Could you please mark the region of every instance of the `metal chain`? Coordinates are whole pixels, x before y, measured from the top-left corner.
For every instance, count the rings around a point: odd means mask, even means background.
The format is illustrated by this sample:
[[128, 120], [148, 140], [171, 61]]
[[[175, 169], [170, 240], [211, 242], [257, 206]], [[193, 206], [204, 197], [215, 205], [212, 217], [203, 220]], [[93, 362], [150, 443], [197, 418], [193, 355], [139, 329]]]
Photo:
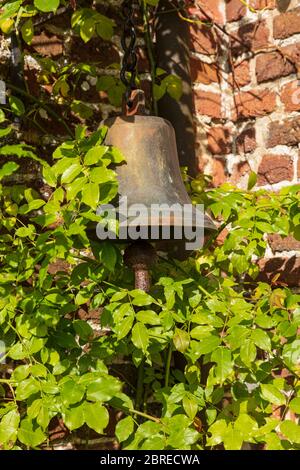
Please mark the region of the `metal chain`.
[[[122, 5], [122, 12], [125, 18], [125, 22], [121, 39], [121, 44], [124, 51], [124, 55], [122, 61], [120, 76], [121, 80], [126, 87], [125, 98], [127, 106], [130, 108], [133, 104], [130, 98], [132, 90], [136, 89], [137, 61], [137, 56], [135, 48], [136, 40], [136, 36], [135, 27], [133, 19], [134, 11], [134, 5], [135, 0], [125, 0]], [[128, 73], [130, 74], [130, 78], [128, 78]]]

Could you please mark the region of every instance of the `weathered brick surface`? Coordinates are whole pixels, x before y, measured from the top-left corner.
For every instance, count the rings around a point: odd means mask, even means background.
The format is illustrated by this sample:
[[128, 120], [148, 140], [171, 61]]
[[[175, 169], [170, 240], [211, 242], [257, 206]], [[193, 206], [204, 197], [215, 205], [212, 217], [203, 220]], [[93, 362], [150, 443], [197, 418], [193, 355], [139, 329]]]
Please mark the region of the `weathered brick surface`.
[[248, 163], [249, 162], [243, 161], [235, 165], [230, 180], [233, 184], [237, 184], [240, 182], [241, 178], [248, 174], [249, 175], [251, 171], [251, 169]]
[[292, 119], [288, 119], [281, 121], [276, 121], [269, 124], [267, 144], [267, 147], [271, 148], [277, 145], [286, 145], [290, 146], [297, 145], [300, 141], [300, 116]]
[[256, 62], [256, 75], [258, 83], [261, 83], [267, 81], [272, 80], [286, 76], [296, 72], [296, 65], [285, 56], [279, 52], [273, 52], [261, 54], [257, 57]]
[[276, 0], [249, 0], [249, 3], [250, 7], [256, 10], [270, 9], [274, 9], [276, 5]]
[[221, 155], [230, 153], [232, 148], [232, 135], [229, 129], [223, 126], [217, 126], [212, 128], [207, 132], [208, 144], [208, 149], [212, 154]]
[[232, 21], [236, 21], [240, 19], [246, 14], [247, 10], [246, 6], [239, 0], [225, 0], [226, 2], [226, 15], [227, 21], [231, 22]]
[[200, 114], [208, 116], [219, 119], [222, 117], [221, 108], [221, 93], [216, 93], [200, 90], [195, 90], [195, 103], [196, 111]]
[[214, 22], [220, 24], [225, 24], [225, 16], [223, 6], [223, 0], [202, 0], [198, 2], [196, 7], [192, 6], [187, 8], [189, 15], [193, 17], [201, 20], [205, 20], [210, 19]]
[[[202, 64], [200, 56], [191, 60], [192, 80], [196, 83], [204, 84], [206, 91], [195, 88], [195, 111], [199, 118], [197, 122], [202, 142], [199, 169], [212, 176], [212, 184], [215, 186], [227, 181], [246, 188], [248, 176], [254, 168], [258, 168], [258, 186], [275, 184], [279, 187], [288, 183], [294, 184], [295, 177], [300, 178], [300, 154], [299, 150], [300, 138], [300, 42], [296, 34], [300, 34], [300, 3], [295, 0], [280, 2], [276, 0], [223, 0], [223, 10], [226, 14], [226, 24], [227, 36], [221, 33], [220, 28], [193, 26], [193, 50], [209, 57], [212, 64]], [[261, 278], [269, 282], [279, 271], [280, 275], [279, 281], [293, 286], [300, 285], [300, 243], [291, 237], [283, 238], [273, 235], [268, 238], [273, 252], [298, 250], [298, 258], [292, 260], [279, 258], [272, 260], [261, 260]], [[220, 2], [197, 0], [194, 4], [193, 11], [197, 19], [205, 19], [205, 13], [196, 13], [197, 5], [201, 4], [209, 16], [209, 10], [216, 17], [211, 19], [220, 25], [222, 19], [218, 10]], [[294, 159], [299, 151], [299, 158], [295, 165]], [[202, 149], [205, 141], [207, 149]], [[284, 146], [279, 151], [278, 146]]]
[[191, 77], [193, 82], [206, 84], [215, 83], [219, 83], [220, 79], [220, 74], [219, 69], [216, 64], [209, 64], [202, 61], [196, 58], [191, 57], [190, 63], [191, 67]]
[[268, 241], [271, 248], [273, 252], [291, 251], [299, 251], [299, 255], [300, 253], [300, 241], [296, 240], [293, 236], [281, 237], [280, 235], [276, 234], [272, 234], [268, 236]]
[[43, 31], [39, 34], [34, 36], [32, 40], [31, 47], [34, 51], [44, 56], [53, 57], [51, 58], [56, 58], [61, 55], [62, 55], [63, 51], [63, 39], [55, 35], [52, 35]]
[[212, 183], [214, 187], [220, 186], [221, 184], [225, 183], [225, 182], [227, 178], [225, 171], [225, 165], [223, 161], [219, 159], [215, 159], [213, 160], [212, 173]]
[[246, 60], [242, 62], [233, 67], [233, 71], [230, 77], [230, 83], [231, 83], [233, 87], [242, 87], [249, 84], [251, 82], [249, 61]]
[[190, 32], [191, 45], [191, 49], [196, 52], [208, 55], [216, 54], [218, 47], [215, 35], [211, 27], [207, 26], [191, 25]]
[[233, 37], [231, 47], [233, 55], [239, 55], [243, 52], [250, 51], [255, 51], [266, 47], [269, 45], [270, 33], [269, 29], [265, 20], [264, 20], [253, 23], [251, 23], [240, 26], [236, 33], [233, 33]]
[[236, 140], [236, 149], [239, 154], [242, 154], [249, 153], [255, 150], [257, 145], [256, 142], [256, 132], [254, 127], [251, 127], [246, 129], [239, 134]]
[[282, 87], [281, 94], [281, 101], [282, 101], [284, 105], [285, 111], [289, 112], [296, 111], [300, 111], [300, 82], [299, 80], [295, 80], [291, 82]]
[[300, 32], [300, 7], [295, 9], [279, 15], [274, 18], [273, 26], [274, 34], [274, 39], [284, 39], [292, 35]]
[[300, 257], [293, 256], [284, 258], [280, 257], [272, 258], [264, 258], [259, 260], [258, 264], [260, 268], [260, 274], [258, 280], [269, 282], [273, 279], [275, 275], [280, 274], [279, 278], [277, 280], [277, 284], [283, 283], [288, 285], [291, 287], [300, 287]]
[[262, 160], [258, 169], [258, 179], [257, 184], [260, 185], [273, 184], [277, 183], [281, 181], [291, 181], [293, 178], [293, 173], [294, 171], [292, 158], [287, 155], [282, 155], [268, 154], [263, 156]]
[[253, 89], [253, 90], [245, 92], [236, 93], [235, 98], [234, 97], [235, 102], [233, 112], [233, 118], [236, 122], [236, 120], [259, 117], [266, 115], [270, 113], [275, 110], [276, 104], [276, 97], [275, 93], [267, 89], [263, 90], [257, 90]]

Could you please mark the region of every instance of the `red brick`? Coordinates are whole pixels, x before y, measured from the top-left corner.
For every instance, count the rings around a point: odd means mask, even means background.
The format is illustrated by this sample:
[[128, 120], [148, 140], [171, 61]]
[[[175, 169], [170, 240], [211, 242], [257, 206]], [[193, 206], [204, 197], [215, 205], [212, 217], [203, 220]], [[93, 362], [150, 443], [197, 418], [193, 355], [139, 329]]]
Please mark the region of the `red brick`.
[[276, 6], [276, 0], [250, 0], [249, 2], [249, 6], [254, 9], [257, 10], [270, 9], [274, 9]]
[[241, 178], [245, 176], [246, 174], [250, 174], [251, 170], [250, 166], [249, 166], [248, 162], [240, 162], [234, 166], [233, 172], [231, 177], [230, 180], [233, 184], [237, 184], [240, 182]]
[[289, 181], [293, 180], [294, 171], [293, 162], [290, 156], [286, 155], [281, 155], [269, 154], [263, 156], [262, 160], [258, 169], [258, 185], [274, 184], [279, 182], [288, 180]]
[[223, 12], [222, 6], [223, 0], [202, 0], [197, 2], [197, 7], [188, 7], [187, 11], [188, 11], [189, 15], [198, 19], [203, 20], [208, 20], [207, 16], [214, 22], [220, 24], [225, 24], [225, 16]]
[[219, 72], [218, 68], [216, 64], [208, 64], [196, 58], [192, 57], [190, 61], [191, 69], [191, 77], [193, 82], [201, 83], [206, 84], [215, 83], [219, 83], [220, 79]]
[[231, 77], [230, 78], [230, 82], [233, 87], [242, 87], [250, 83], [251, 82], [249, 61], [244, 61], [235, 66]]
[[276, 234], [270, 234], [268, 237], [268, 241], [273, 253], [278, 252], [295, 250], [293, 251], [300, 251], [300, 241], [296, 240], [293, 236], [281, 237], [280, 235]]
[[233, 111], [233, 120], [252, 118], [258, 117], [266, 115], [270, 113], [275, 110], [276, 104], [276, 97], [275, 93], [270, 91], [266, 89], [267, 90], [253, 90], [246, 92], [240, 92], [235, 95], [235, 105]]
[[236, 32], [232, 34], [233, 37], [231, 41], [232, 43], [232, 53], [235, 55], [239, 55], [244, 52], [250, 50], [255, 51], [268, 46], [269, 42], [269, 37], [270, 33], [265, 20], [263, 20], [255, 23], [251, 23], [243, 25]]
[[219, 186], [224, 183], [225, 183], [227, 178], [225, 172], [225, 166], [223, 161], [219, 159], [215, 159], [213, 160], [212, 171], [212, 185], [215, 187]]
[[300, 286], [300, 257], [293, 256], [285, 258], [281, 257], [269, 258], [264, 258], [259, 260], [258, 264], [260, 268], [260, 273], [257, 280], [268, 282], [272, 281], [276, 274], [281, 274], [276, 284], [284, 283], [291, 287], [295, 287]]
[[226, 0], [226, 17], [227, 21], [231, 22], [232, 21], [236, 21], [240, 19], [246, 14], [247, 10], [246, 6], [239, 0]]
[[44, 56], [53, 57], [60, 56], [63, 52], [63, 40], [55, 35], [48, 34], [43, 31], [39, 34], [34, 36], [31, 43], [31, 47], [35, 51]]
[[273, 21], [274, 37], [276, 39], [283, 39], [300, 32], [300, 7], [281, 14], [275, 17]]
[[221, 126], [211, 127], [207, 134], [208, 142], [208, 149], [212, 154], [219, 155], [227, 154], [231, 152], [232, 148], [231, 137], [231, 133], [229, 129], [225, 127]]
[[261, 54], [256, 58], [256, 75], [258, 83], [261, 83], [269, 80], [273, 80], [281, 77], [289, 75], [296, 72], [296, 68], [294, 63], [287, 59], [288, 58], [279, 52], [273, 52], [269, 53]]
[[191, 25], [190, 30], [190, 48], [196, 52], [208, 55], [216, 54], [217, 50], [217, 43], [213, 32], [211, 27], [207, 26]]
[[200, 90], [196, 90], [194, 94], [195, 98], [195, 106], [198, 113], [219, 119], [222, 117], [221, 108], [221, 95], [217, 93], [209, 92]]
[[300, 111], [300, 82], [299, 80], [295, 80], [291, 82], [282, 87], [281, 94], [281, 101], [283, 102], [285, 109], [285, 111], [289, 112], [296, 111]]
[[267, 148], [275, 147], [277, 145], [286, 145], [290, 146], [297, 145], [300, 141], [300, 117], [297, 117], [293, 119], [289, 119], [282, 121], [277, 121], [270, 123], [269, 128], [269, 134], [267, 142]]
[[240, 133], [236, 140], [236, 149], [239, 154], [242, 154], [249, 153], [255, 150], [257, 145], [256, 142], [256, 132], [254, 127], [251, 127], [246, 129]]

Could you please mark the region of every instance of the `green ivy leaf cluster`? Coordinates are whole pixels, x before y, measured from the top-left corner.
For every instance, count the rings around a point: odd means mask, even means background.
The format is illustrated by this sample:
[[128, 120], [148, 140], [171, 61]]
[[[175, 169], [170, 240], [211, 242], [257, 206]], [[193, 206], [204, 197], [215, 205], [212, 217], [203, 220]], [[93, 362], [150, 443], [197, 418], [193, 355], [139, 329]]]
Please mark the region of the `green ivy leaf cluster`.
[[[220, 224], [218, 232], [205, 241], [205, 246], [182, 262], [163, 257], [153, 270], [153, 285], [149, 293], [133, 289], [133, 276], [122, 260], [123, 245], [101, 242], [95, 238], [95, 224], [102, 219], [96, 213], [97, 205], [111, 202], [119, 192], [114, 166], [124, 162], [119, 150], [104, 144], [106, 128], [101, 127], [92, 132], [83, 125], [69, 131], [70, 136], [54, 150], [51, 163], [46, 163], [42, 149], [17, 140], [10, 116], [25, 120], [42, 110], [50, 112], [52, 104], [61, 105], [59, 119], [70, 114], [83, 122], [93, 117], [93, 109], [74, 95], [79, 82], [87, 77], [93, 77], [97, 91], [105, 91], [111, 104], [119, 106], [124, 88], [113, 74], [116, 65], [111, 66], [112, 75], [99, 75], [96, 64], [64, 64], [36, 56], [40, 66], [39, 83], [52, 87], [51, 100], [29, 104], [14, 93], [9, 98], [7, 108], [0, 111], [0, 155], [3, 160], [0, 170], [0, 339], [6, 347], [1, 351], [0, 380], [0, 450], [45, 448], [51, 430], [59, 418], [74, 436], [79, 429], [89, 428], [101, 435], [105, 435], [111, 412], [119, 415], [114, 434], [122, 449], [168, 450], [177, 449], [240, 449], [247, 443], [259, 449], [300, 449], [299, 420], [300, 411], [299, 359], [300, 355], [300, 295], [283, 284], [280, 272], [267, 283], [259, 281], [257, 260], [265, 255], [267, 243], [265, 234], [293, 235], [300, 239], [300, 186], [292, 186], [275, 193], [255, 189], [256, 175], [251, 173], [246, 191], [227, 184], [215, 189], [206, 190], [207, 177], [185, 181], [194, 203], [203, 203]], [[35, 0], [31, 1], [4, 1], [0, 16], [0, 27], [6, 35], [16, 28], [29, 45], [34, 37], [34, 18], [46, 12], [54, 12], [66, 2]], [[97, 36], [108, 41], [114, 32], [114, 22], [86, 4], [72, 15], [73, 32], [85, 43]], [[49, 189], [49, 198], [26, 184], [15, 184], [14, 175], [24, 163], [33, 160], [40, 165], [42, 178]], [[182, 91], [179, 79], [157, 69], [154, 91], [158, 100], [166, 93], [179, 100]], [[217, 234], [228, 230], [223, 244], [216, 243]], [[156, 6], [158, 0], [144, 0], [145, 5]]]

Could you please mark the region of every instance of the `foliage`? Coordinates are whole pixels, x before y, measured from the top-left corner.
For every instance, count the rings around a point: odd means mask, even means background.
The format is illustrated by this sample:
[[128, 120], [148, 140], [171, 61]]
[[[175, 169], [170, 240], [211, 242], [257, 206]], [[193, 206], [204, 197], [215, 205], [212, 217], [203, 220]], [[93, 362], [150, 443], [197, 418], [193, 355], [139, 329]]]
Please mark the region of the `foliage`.
[[[105, 127], [76, 126], [74, 136], [63, 107], [57, 111], [71, 137], [57, 145], [48, 164], [40, 146], [30, 146], [19, 139], [10, 121], [19, 118], [26, 120], [34, 107], [53, 113], [52, 102], [82, 110], [72, 94], [78, 76], [90, 74], [97, 78], [99, 90], [111, 91], [112, 101], [116, 95], [117, 79], [100, 78], [94, 64], [58, 64], [50, 59], [38, 58], [41, 68], [40, 81], [55, 83], [50, 100], [32, 104], [12, 94], [8, 107], [0, 112], [1, 157], [9, 160], [1, 166], [0, 206], [2, 214], [0, 236], [0, 338], [7, 346], [0, 369], [0, 445], [3, 450], [45, 448], [51, 430], [59, 417], [70, 432], [92, 429], [100, 435], [105, 434], [111, 416], [116, 412], [122, 412], [114, 433], [123, 449], [240, 449], [245, 442], [265, 449], [300, 449], [300, 431], [291, 414], [300, 414], [299, 357], [300, 297], [285, 286], [277, 274], [270, 284], [259, 281], [256, 260], [264, 255], [266, 247], [265, 233], [293, 234], [300, 239], [299, 186], [292, 186], [275, 193], [255, 189], [255, 175], [249, 176], [249, 190], [243, 191], [227, 184], [207, 191], [205, 178], [185, 181], [195, 203], [203, 203], [220, 223], [219, 232], [230, 229], [222, 245], [215, 244], [216, 234], [207, 240], [203, 248], [184, 261], [162, 257], [153, 272], [153, 286], [149, 294], [132, 288], [133, 276], [121, 259], [124, 246], [98, 241], [94, 235], [95, 225], [101, 218], [96, 213], [97, 206], [112, 201], [118, 190], [114, 167], [124, 160], [117, 149], [104, 145]], [[0, 19], [3, 32], [20, 27], [25, 42], [30, 42], [34, 33], [33, 20], [39, 10], [55, 11], [59, 5], [59, 1], [5, 2]], [[85, 42], [97, 35], [109, 39], [113, 23], [85, 7], [73, 13], [74, 32]], [[49, 198], [27, 184], [16, 184], [12, 177], [24, 160], [37, 162], [51, 193]], [[157, 69], [157, 84], [175, 98], [180, 96], [178, 81], [165, 76]], [[92, 311], [98, 311], [100, 326], [84, 319]], [[81, 112], [79, 117], [84, 121], [92, 117]]]

